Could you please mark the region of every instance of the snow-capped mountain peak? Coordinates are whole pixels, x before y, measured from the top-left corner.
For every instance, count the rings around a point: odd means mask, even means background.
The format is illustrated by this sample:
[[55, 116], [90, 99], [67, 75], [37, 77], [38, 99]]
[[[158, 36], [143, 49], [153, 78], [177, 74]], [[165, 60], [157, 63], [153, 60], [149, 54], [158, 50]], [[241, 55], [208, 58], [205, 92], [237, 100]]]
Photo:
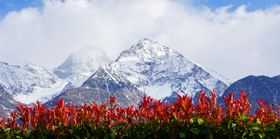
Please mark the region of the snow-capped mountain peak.
[[110, 64], [111, 67], [121, 73], [125, 74], [129, 81], [135, 84], [142, 84], [142, 85], [159, 80], [164, 77], [168, 78], [173, 79], [177, 76], [179, 76], [187, 72], [190, 72], [194, 65], [193, 63], [186, 59], [185, 59], [183, 55], [168, 47], [159, 44], [159, 43], [152, 41], [148, 39], [144, 39], [139, 41], [136, 45], [134, 45], [127, 50], [123, 51], [120, 55], [117, 60]]
[[186, 94], [194, 98], [199, 91], [203, 90], [207, 92], [211, 90], [217, 90], [219, 97], [228, 86], [218, 75], [208, 71], [184, 57], [183, 55], [169, 47], [160, 44], [149, 39], [142, 39], [128, 49], [123, 51], [115, 61], [111, 61], [109, 57], [100, 49], [88, 50], [83, 50], [72, 54], [59, 66], [53, 70], [51, 70], [32, 64], [28, 64], [22, 67], [10, 65], [0, 61], [0, 85], [4, 91], [12, 95], [16, 100], [27, 104], [38, 100], [42, 102], [55, 102], [56, 99], [66, 97], [69, 102], [81, 101], [79, 104], [87, 103], [93, 101], [104, 102], [111, 94], [120, 99], [123, 106], [130, 104], [137, 104], [145, 93], [148, 95], [158, 99], [162, 99], [168, 97], [172, 99], [177, 96], [176, 93], [181, 94]]
[[[137, 44], [133, 45], [128, 49], [122, 52], [119, 57], [115, 61], [110, 64], [110, 68], [116, 71], [124, 76], [140, 90], [144, 91], [149, 95], [156, 96], [156, 98], [163, 98], [167, 96], [166, 94], [172, 94], [172, 92], [180, 93], [184, 93], [188, 94], [193, 97], [201, 90], [208, 91], [213, 90], [217, 90], [220, 96], [228, 85], [219, 79], [221, 78], [216, 76], [216, 75], [209, 72], [200, 66], [195, 64], [187, 59], [180, 53], [166, 46], [160, 44], [149, 39], [141, 39]], [[155, 90], [162, 91], [160, 92], [155, 92]], [[169, 92], [161, 92], [164, 90]], [[169, 85], [169, 89], [167, 89]]]
[[66, 90], [77, 87], [81, 86], [83, 83], [85, 81], [100, 67], [108, 65], [111, 61], [111, 60], [104, 51], [99, 48], [95, 48], [94, 50], [84, 50], [86, 49], [76, 52], [72, 53], [61, 65], [54, 69], [54, 73], [59, 77], [63, 79], [68, 81], [68, 83], [65, 87], [64, 90]]
[[161, 45], [160, 44], [149, 39], [146, 38], [141, 40], [138, 43], [130, 47], [129, 49], [122, 52], [119, 57], [116, 61], [125, 61], [130, 59], [131, 60], [136, 60], [136, 59], [144, 61], [149, 61], [155, 59], [162, 59], [167, 58], [171, 55], [177, 55], [181, 57], [183, 57], [182, 55], [173, 50], [168, 47]]

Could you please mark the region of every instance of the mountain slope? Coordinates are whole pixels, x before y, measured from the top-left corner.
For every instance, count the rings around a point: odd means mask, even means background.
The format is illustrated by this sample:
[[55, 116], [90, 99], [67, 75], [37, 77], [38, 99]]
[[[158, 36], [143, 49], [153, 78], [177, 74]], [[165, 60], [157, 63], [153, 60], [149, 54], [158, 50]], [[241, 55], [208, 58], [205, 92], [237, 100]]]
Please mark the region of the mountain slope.
[[[30, 103], [34, 102], [38, 100], [43, 101], [47, 99], [50, 99], [51, 96], [56, 94], [59, 91], [60, 87], [65, 85], [65, 82], [61, 80], [55, 75], [52, 72], [52, 71], [42, 67], [36, 65], [30, 64], [28, 64], [22, 67], [20, 66], [9, 65], [9, 64], [2, 62], [0, 62], [0, 83], [5, 90], [12, 95], [19, 101], [25, 103]], [[52, 90], [56, 88], [58, 88], [58, 90]]]
[[14, 110], [15, 106], [17, 105], [17, 101], [14, 99], [12, 95], [5, 91], [3, 87], [0, 84], [0, 115], [5, 116], [3, 117], [7, 117], [12, 110]]
[[3, 62], [0, 62], [0, 82], [7, 90], [12, 92], [13, 94], [22, 93], [29, 93], [33, 91], [34, 87], [34, 86], [43, 87], [47, 86], [56, 82], [56, 79], [51, 72], [41, 67], [29, 64], [23, 67], [11, 65], [8, 64]]
[[117, 101], [121, 106], [136, 105], [143, 96], [144, 94], [139, 91], [128, 81], [124, 78], [123, 78], [116, 73], [111, 71], [107, 71], [107, 69], [105, 68], [101, 68], [96, 72], [80, 87], [68, 90], [57, 97], [48, 102], [47, 105], [52, 106], [53, 106], [58, 99], [64, 98], [64, 99], [66, 103], [70, 103], [78, 105], [82, 105], [88, 103], [95, 102], [98, 104], [104, 103], [104, 102], [108, 101], [110, 96], [112, 95], [116, 97]]
[[242, 90], [249, 94], [248, 95], [249, 100], [252, 104], [254, 109], [256, 109], [258, 107], [257, 100], [262, 100], [266, 101], [271, 104], [280, 104], [280, 76], [273, 77], [261, 76], [249, 76], [235, 82], [231, 85], [229, 87], [225, 92], [224, 95], [228, 95], [229, 92], [232, 92], [236, 95], [234, 96], [239, 96], [240, 94], [240, 90]]

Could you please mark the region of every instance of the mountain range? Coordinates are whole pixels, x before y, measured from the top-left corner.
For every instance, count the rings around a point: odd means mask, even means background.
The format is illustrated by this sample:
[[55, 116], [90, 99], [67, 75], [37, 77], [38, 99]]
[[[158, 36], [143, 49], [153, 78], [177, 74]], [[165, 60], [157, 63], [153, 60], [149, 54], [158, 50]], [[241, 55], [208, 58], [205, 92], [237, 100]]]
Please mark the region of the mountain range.
[[221, 96], [224, 90], [228, 87], [228, 83], [219, 79], [223, 78], [212, 75], [201, 67], [191, 62], [178, 52], [151, 40], [147, 39], [143, 39], [136, 44], [130, 47], [129, 49], [122, 51], [118, 58], [106, 66], [100, 68], [88, 79], [83, 83], [81, 87], [71, 89], [62, 93], [57, 97], [51, 100], [52, 105], [58, 98], [64, 98], [68, 102], [81, 104], [83, 102], [92, 102], [90, 101], [105, 102], [102, 100], [108, 100], [109, 96], [112, 95], [116, 96], [117, 100], [120, 100], [121, 105], [126, 106], [129, 104], [137, 104], [145, 94], [161, 100], [166, 97], [170, 97], [172, 98], [177, 97], [177, 93], [182, 94], [186, 93], [194, 98], [198, 91], [203, 90], [209, 92], [214, 89], [222, 93], [218, 95]]
[[[231, 91], [237, 92], [241, 89], [263, 96], [261, 93], [254, 93], [266, 91], [261, 89], [246, 89], [249, 87], [254, 88], [256, 87], [268, 89], [278, 88], [267, 92], [273, 94], [277, 97], [266, 97], [273, 100], [272, 102], [276, 104], [280, 102], [279, 97], [279, 76], [270, 79], [258, 81], [260, 77], [248, 78], [253, 83], [249, 84], [246, 78], [231, 84], [230, 81], [217, 73], [192, 62], [176, 51], [168, 47], [162, 45], [149, 39], [143, 39], [138, 42], [126, 50], [122, 51], [116, 59], [112, 61], [100, 48], [93, 51], [83, 51], [71, 54], [61, 65], [54, 69], [49, 69], [33, 64], [28, 64], [24, 66], [17, 66], [2, 62], [0, 62], [0, 101], [0, 114], [7, 115], [14, 107], [19, 102], [28, 104], [39, 101], [49, 106], [53, 106], [58, 99], [64, 98], [67, 103], [72, 103], [76, 105], [81, 105], [92, 102], [101, 103], [105, 102], [109, 99], [110, 95], [114, 95], [117, 99], [119, 104], [123, 106], [133, 105], [137, 105], [144, 95], [147, 95], [157, 99], [172, 101], [179, 95], [188, 95], [195, 99], [199, 91], [203, 90], [209, 95], [211, 90], [216, 90], [219, 98]], [[266, 87], [267, 83], [271, 85]], [[267, 96], [272, 96], [268, 93]]]
[[251, 75], [239, 80], [235, 82], [227, 88], [224, 94], [224, 95], [228, 95], [228, 93], [233, 92], [235, 96], [239, 96], [240, 94], [240, 90], [242, 90], [247, 93], [250, 103], [252, 104], [253, 110], [257, 109], [258, 105], [257, 100], [262, 100], [262, 101], [267, 103], [268, 104], [275, 104], [279, 105], [280, 103], [280, 76], [271, 77], [265, 76], [253, 76]]

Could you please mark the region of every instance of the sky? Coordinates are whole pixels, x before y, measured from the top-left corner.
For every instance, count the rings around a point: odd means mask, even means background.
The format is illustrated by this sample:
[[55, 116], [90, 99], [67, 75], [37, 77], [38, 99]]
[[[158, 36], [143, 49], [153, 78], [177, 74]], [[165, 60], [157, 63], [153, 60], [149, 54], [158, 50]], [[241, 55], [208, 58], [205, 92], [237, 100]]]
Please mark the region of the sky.
[[44, 66], [48, 68], [52, 68], [56, 67], [60, 64], [73, 52], [83, 50], [93, 50], [97, 47], [103, 49], [113, 60], [117, 57], [121, 51], [127, 49], [141, 39], [145, 38], [149, 38], [173, 49], [181, 53], [188, 59], [203, 66], [213, 70], [226, 77], [234, 81], [249, 75], [261, 75], [274, 76], [280, 74], [280, 66], [279, 62], [280, 58], [280, 0], [274, 0], [161, 0], [79, 0], [0, 0], [0, 60], [15, 65], [23, 65], [27, 63], [32, 63]]
[[43, 1], [39, 0], [0, 0], [0, 18], [6, 17], [5, 16], [8, 12], [15, 11], [19, 11], [24, 8], [31, 7], [42, 7], [43, 5]]
[[192, 2], [196, 4], [197, 5], [203, 5], [207, 6], [212, 9], [218, 8], [224, 6], [228, 6], [230, 5], [232, 9], [235, 9], [242, 5], [246, 5], [247, 10], [252, 11], [261, 9], [263, 10], [274, 6], [278, 4], [280, 4], [280, 1], [278, 0], [193, 0]]

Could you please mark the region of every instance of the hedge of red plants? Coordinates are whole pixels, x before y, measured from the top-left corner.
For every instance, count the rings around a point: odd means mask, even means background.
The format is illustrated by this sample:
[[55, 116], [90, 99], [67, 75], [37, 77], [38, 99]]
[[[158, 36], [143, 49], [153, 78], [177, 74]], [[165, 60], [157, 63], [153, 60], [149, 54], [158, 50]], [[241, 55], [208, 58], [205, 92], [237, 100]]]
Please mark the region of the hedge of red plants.
[[241, 91], [239, 98], [235, 99], [232, 93], [224, 98], [225, 107], [217, 105], [216, 92], [211, 92], [212, 97], [207, 97], [205, 92], [201, 92], [195, 105], [192, 103], [192, 99], [187, 96], [178, 96], [177, 100], [172, 104], [164, 103], [162, 101], [153, 99], [150, 97], [144, 97], [137, 109], [133, 106], [123, 108], [117, 104], [115, 99], [112, 95], [109, 101], [101, 105], [94, 103], [79, 107], [64, 104], [64, 99], [57, 101], [56, 106], [52, 108], [48, 108], [38, 102], [31, 107], [19, 104], [16, 111], [11, 113], [8, 119], [0, 118], [0, 138], [207, 138], [211, 139], [215, 138], [280, 138], [280, 108], [276, 109], [271, 106], [267, 105], [263, 101], [258, 101], [259, 107], [254, 114], [250, 114], [251, 106], [245, 93]]

